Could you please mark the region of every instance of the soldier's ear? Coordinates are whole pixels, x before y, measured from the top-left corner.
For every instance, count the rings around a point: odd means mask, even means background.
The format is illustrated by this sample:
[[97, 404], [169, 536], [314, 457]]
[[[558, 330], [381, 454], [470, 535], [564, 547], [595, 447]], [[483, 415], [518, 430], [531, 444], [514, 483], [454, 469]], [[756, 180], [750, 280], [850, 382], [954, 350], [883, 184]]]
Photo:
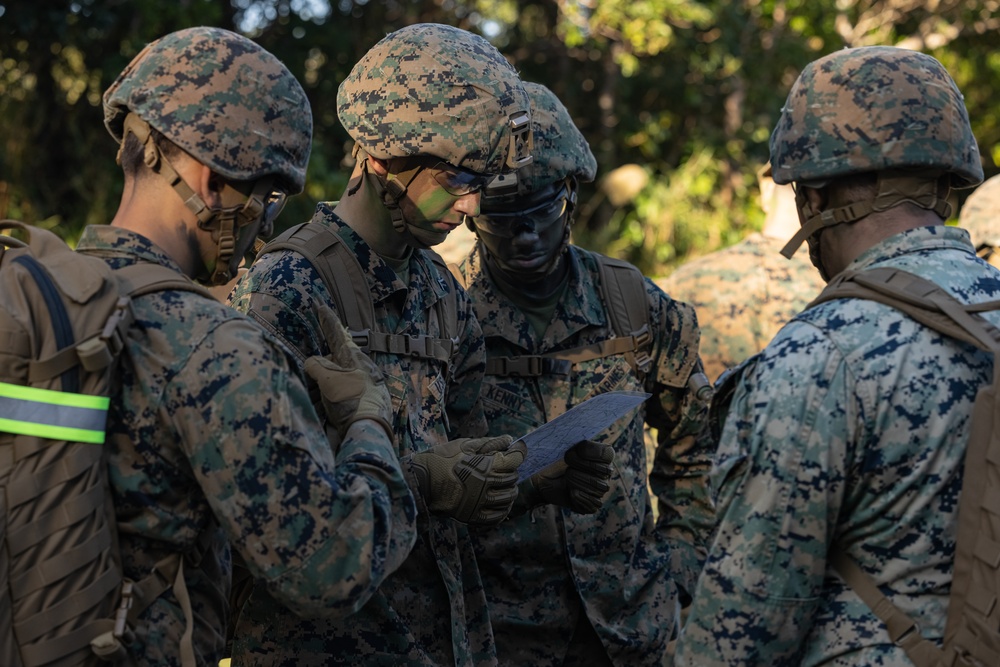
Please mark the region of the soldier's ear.
[[373, 173], [380, 177], [386, 177], [389, 172], [389, 165], [387, 160], [383, 160], [369, 155], [367, 158], [368, 162], [371, 167]]
[[828, 195], [827, 188], [818, 188], [804, 187], [804, 193], [807, 201], [812, 209], [817, 212], [823, 210], [827, 207], [829, 198]]
[[218, 208], [223, 206], [222, 197], [223, 190], [226, 186], [226, 182], [224, 178], [214, 172], [206, 165], [198, 163], [197, 175], [199, 186], [199, 193], [206, 205], [212, 208]]

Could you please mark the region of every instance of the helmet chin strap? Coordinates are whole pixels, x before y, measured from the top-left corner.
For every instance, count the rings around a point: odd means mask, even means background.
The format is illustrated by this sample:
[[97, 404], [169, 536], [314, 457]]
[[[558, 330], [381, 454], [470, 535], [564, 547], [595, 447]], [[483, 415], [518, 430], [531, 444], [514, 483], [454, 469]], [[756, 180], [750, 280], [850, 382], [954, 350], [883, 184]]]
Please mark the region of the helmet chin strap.
[[371, 178], [372, 187], [390, 215], [393, 228], [396, 232], [406, 237], [410, 244], [418, 248], [427, 249], [444, 241], [448, 232], [436, 232], [416, 228], [408, 223], [399, 202], [405, 197], [409, 186], [417, 176], [425, 167], [420, 165], [396, 174], [389, 172], [384, 180], [376, 173], [371, 171], [369, 161], [371, 156], [361, 149], [359, 144], [355, 144], [354, 155], [362, 161], [362, 179], [351, 193], [356, 192], [366, 178]]
[[268, 178], [262, 179], [255, 185], [254, 192], [249, 198], [227, 184], [221, 192], [222, 199], [239, 203], [221, 208], [211, 208], [204, 201], [183, 179], [157, 145], [153, 138], [150, 125], [134, 114], [129, 113], [124, 121], [123, 136], [117, 159], [120, 164], [121, 149], [129, 132], [133, 133], [143, 146], [143, 160], [147, 167], [167, 180], [172, 188], [178, 193], [185, 205], [196, 217], [200, 229], [210, 232], [215, 245], [214, 256], [202, 257], [206, 269], [214, 262], [214, 267], [210, 275], [207, 271], [194, 277], [196, 281], [209, 285], [223, 285], [233, 278], [232, 263], [237, 243], [236, 230], [255, 222], [263, 215], [263, 198], [270, 190], [272, 179]]
[[801, 184], [796, 190], [796, 202], [803, 225], [781, 250], [782, 255], [790, 259], [804, 241], [808, 241], [811, 261], [819, 270], [824, 280], [829, 280], [820, 258], [819, 237], [823, 229], [841, 224], [855, 222], [874, 212], [880, 212], [905, 203], [911, 203], [921, 208], [934, 211], [943, 219], [950, 217], [952, 208], [947, 199], [950, 189], [945, 180], [938, 175], [919, 174], [891, 170], [878, 173], [877, 191], [874, 197], [866, 201], [855, 202], [848, 205], [820, 210], [811, 204], [805, 192], [807, 185]]

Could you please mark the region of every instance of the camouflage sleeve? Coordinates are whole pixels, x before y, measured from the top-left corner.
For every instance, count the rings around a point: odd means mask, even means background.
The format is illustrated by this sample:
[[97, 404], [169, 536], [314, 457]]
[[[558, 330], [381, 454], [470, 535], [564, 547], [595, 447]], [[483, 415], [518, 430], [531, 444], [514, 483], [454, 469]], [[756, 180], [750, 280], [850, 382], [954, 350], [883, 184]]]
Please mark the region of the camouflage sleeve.
[[714, 448], [707, 439], [698, 437], [707, 419], [709, 401], [687, 388], [691, 374], [703, 371], [698, 355], [699, 333], [696, 315], [691, 307], [671, 299], [647, 279], [647, 288], [653, 321], [656, 325], [652, 354], [654, 363], [646, 380], [646, 389], [654, 395], [647, 401], [646, 423], [657, 430], [657, 444], [650, 475], [650, 485], [658, 501], [657, 534], [670, 545], [672, 576], [688, 596], [692, 593], [706, 553], [715, 518], [707, 483]]
[[484, 437], [487, 433], [487, 426], [483, 409], [479, 396], [485, 372], [485, 340], [470, 297], [449, 272], [445, 278], [458, 295], [458, 317], [460, 328], [458, 349], [452, 358], [448, 390], [447, 410], [449, 423], [449, 437], [453, 439], [461, 437]]
[[255, 577], [264, 582], [273, 596], [301, 616], [344, 616], [358, 610], [387, 576], [405, 560], [415, 540], [415, 505], [396, 458], [394, 446], [380, 429], [363, 421], [352, 426], [340, 447], [336, 461], [304, 386], [287, 361], [287, 355], [249, 320], [236, 320], [225, 323], [202, 345], [194, 348], [185, 367], [200, 376], [218, 378], [200, 395], [192, 396], [181, 376], [171, 383], [167, 404], [184, 443], [197, 443], [197, 448], [187, 452], [193, 470], [223, 528]]
[[824, 579], [828, 546], [841, 508], [848, 465], [848, 445], [857, 437], [854, 419], [860, 411], [842, 355], [816, 327], [793, 322], [740, 376], [722, 432], [712, 484], [718, 487], [719, 528], [697, 588], [687, 624], [678, 647], [678, 665], [742, 664], [799, 664], [797, 655], [810, 631]]

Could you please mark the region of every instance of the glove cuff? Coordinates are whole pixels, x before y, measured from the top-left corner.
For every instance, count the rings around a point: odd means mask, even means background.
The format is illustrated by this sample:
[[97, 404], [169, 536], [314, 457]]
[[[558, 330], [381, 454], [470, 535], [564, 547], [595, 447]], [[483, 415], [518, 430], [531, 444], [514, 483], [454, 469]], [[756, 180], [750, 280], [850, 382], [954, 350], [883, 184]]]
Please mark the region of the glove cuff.
[[370, 392], [366, 392], [360, 397], [358, 406], [353, 417], [352, 421], [357, 421], [361, 419], [368, 419], [380, 425], [385, 431], [391, 442], [395, 443], [395, 438], [393, 429], [390, 423], [391, 419], [391, 414], [386, 414], [385, 404]]
[[517, 497], [512, 505], [508, 518], [516, 518], [524, 515], [536, 507], [546, 504], [539, 491], [535, 485], [532, 478], [530, 477], [517, 485], [518, 491]]
[[412, 455], [400, 460], [401, 467], [406, 481], [416, 499], [419, 512], [429, 513], [428, 501], [430, 490], [430, 479], [429, 472], [426, 467], [415, 461]]

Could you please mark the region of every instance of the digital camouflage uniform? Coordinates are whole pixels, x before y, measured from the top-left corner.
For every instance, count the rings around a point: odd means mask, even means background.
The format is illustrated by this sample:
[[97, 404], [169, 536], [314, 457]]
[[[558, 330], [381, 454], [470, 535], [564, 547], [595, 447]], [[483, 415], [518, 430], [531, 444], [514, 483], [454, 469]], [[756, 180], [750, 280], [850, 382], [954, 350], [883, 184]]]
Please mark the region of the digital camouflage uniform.
[[[348, 438], [341, 446], [335, 461], [306, 391], [281, 346], [248, 319], [213, 300], [190, 292], [164, 291], [137, 298], [131, 303], [135, 316], [119, 368], [120, 390], [112, 400], [108, 421], [109, 468], [125, 576], [137, 581], [149, 573], [155, 563], [173, 551], [185, 552], [184, 575], [194, 611], [194, 644], [199, 665], [215, 665], [224, 653], [233, 544], [259, 582], [282, 603], [314, 615], [346, 615], [367, 599], [385, 574], [404, 560], [414, 539], [415, 508], [397, 461], [364, 439]], [[131, 650], [142, 665], [180, 665], [177, 649], [186, 619], [171, 590], [139, 617]], [[181, 270], [169, 257], [141, 235], [113, 227], [91, 226], [82, 235], [77, 250], [106, 260], [113, 268], [145, 262]], [[378, 427], [365, 425], [362, 435], [371, 435]]]
[[[658, 665], [675, 626], [678, 596], [675, 584], [693, 592], [714, 515], [705, 484], [712, 454], [694, 440], [707, 408], [685, 389], [690, 374], [698, 368], [697, 323], [692, 309], [669, 298], [649, 280], [645, 282], [653, 326], [652, 367], [643, 380], [622, 354], [575, 364], [569, 376], [546, 375], [536, 378], [487, 376], [482, 393], [490, 433], [527, 433], [594, 395], [612, 391], [647, 391], [654, 394], [643, 407], [595, 439], [614, 443], [616, 473], [612, 478], [612, 490], [597, 514], [583, 515], [549, 504], [494, 528], [473, 530], [480, 567], [486, 584], [498, 653], [505, 665], [560, 665], [581, 612], [587, 615], [615, 665]], [[535, 336], [525, 316], [496, 290], [483, 269], [478, 249], [461, 265], [492, 357], [547, 353], [605, 341], [615, 333], [600, 294], [597, 262], [591, 252], [569, 245], [570, 283], [544, 336]], [[660, 499], [660, 519], [655, 527], [646, 482], [646, 458], [642, 423], [659, 428], [660, 442], [651, 482]]]
[[[993, 377], [990, 355], [920, 325], [897, 309], [866, 299], [837, 299], [809, 308], [786, 325], [764, 351], [749, 360], [716, 389], [724, 418], [714, 479], [720, 524], [677, 650], [678, 665], [791, 665], [890, 666], [910, 664], [903, 650], [890, 640], [885, 625], [831, 567], [830, 554], [843, 551], [871, 576], [891, 602], [917, 621], [922, 636], [939, 643], [943, 637], [955, 548], [958, 501], [974, 396]], [[936, 213], [942, 224], [908, 229], [866, 247], [844, 271], [895, 266], [932, 281], [966, 304], [1000, 298], [1000, 273], [975, 257], [966, 231], [943, 226], [942, 184], [973, 185], [983, 176], [961, 95], [941, 64], [926, 55], [888, 46], [841, 50], [808, 65], [792, 89], [770, 143], [775, 182], [821, 183], [826, 179], [874, 170], [880, 199], [888, 208], [904, 201]], [[867, 215], [873, 197], [818, 211], [804, 196], [799, 199], [805, 233], [797, 234], [789, 249], [827, 224], [849, 223]], [[933, 170], [910, 192], [893, 181], [895, 168]], [[819, 266], [826, 268], [813, 235], [809, 245]], [[993, 311], [984, 317], [1000, 325], [1000, 316]]]
[[[418, 496], [418, 538], [410, 556], [394, 574], [387, 578], [369, 604], [349, 618], [335, 623], [298, 619], [255, 589], [238, 630], [234, 664], [255, 664], [256, 655], [277, 646], [294, 647], [295, 656], [287, 664], [305, 664], [309, 656], [369, 664], [476, 664], [491, 660], [493, 649], [485, 598], [466, 527], [451, 519], [429, 515]], [[468, 298], [460, 292], [458, 344], [449, 364], [416, 357], [376, 354], [372, 356], [383, 372], [392, 398], [398, 454], [403, 457], [457, 437], [482, 436], [486, 427], [477, 398], [484, 368], [484, 349], [481, 332]], [[230, 298], [233, 306], [258, 318], [305, 355], [324, 353], [325, 344], [312, 310], [317, 303], [332, 304], [332, 298], [316, 270], [299, 254], [280, 250], [260, 257]], [[333, 214], [330, 203], [320, 203], [312, 222], [333, 227], [360, 259], [375, 306], [375, 318], [390, 332], [441, 337], [442, 331], [434, 305], [449, 290], [460, 290], [453, 276], [440, 272], [424, 251], [414, 251], [409, 262], [409, 283], [404, 283], [356, 233]]]
[[[484, 343], [469, 300], [448, 271], [440, 272], [427, 252], [407, 240], [410, 255], [402, 278], [333, 210], [335, 202], [318, 205], [311, 224], [330, 226], [356, 256], [364, 272], [380, 332], [453, 339], [455, 343], [449, 361], [377, 352], [370, 353], [384, 375], [392, 398], [397, 449], [418, 502], [418, 538], [410, 556], [357, 615], [336, 623], [305, 621], [279, 609], [266, 595], [253, 594], [238, 630], [234, 664], [298, 664], [338, 662], [371, 665], [479, 665], [495, 663], [495, 653], [484, 591], [466, 526], [446, 516], [430, 514], [417, 477], [404, 459], [458, 438], [484, 436], [486, 427], [478, 397], [484, 369]], [[410, 156], [432, 157], [475, 174], [492, 175], [516, 165], [527, 143], [516, 141], [513, 119], [523, 119], [518, 128], [527, 126], [528, 99], [513, 68], [487, 40], [451, 26], [418, 24], [396, 31], [375, 45], [355, 66], [338, 90], [338, 117], [356, 143], [360, 174], [352, 186], [359, 196], [377, 196], [372, 214], [391, 218], [392, 232], [406, 237], [416, 233], [399, 205], [418, 169], [381, 178], [375, 175], [368, 160]], [[323, 348], [323, 340], [310, 308], [317, 303], [335, 307], [335, 301], [311, 264], [298, 253], [282, 249], [260, 257], [230, 298], [235, 307], [252, 315], [304, 355]], [[440, 322], [437, 303], [457, 292], [457, 330]]]
[[[186, 619], [173, 588], [152, 602], [136, 623], [132, 655], [142, 665], [180, 665], [186, 621], [193, 622], [195, 656], [199, 665], [216, 665], [223, 653], [234, 548], [262, 588], [296, 612], [318, 616], [346, 616], [367, 601], [386, 574], [402, 563], [415, 540], [416, 506], [385, 432], [372, 420], [354, 423], [346, 432], [335, 463], [324, 428], [286, 349], [249, 319], [205, 296], [187, 291], [159, 291], [131, 300], [135, 322], [129, 327], [108, 419], [109, 476], [115, 503], [125, 576], [138, 581], [168, 554], [184, 552], [183, 576], [195, 617]], [[118, 143], [138, 141], [148, 173], [132, 173], [132, 178], [165, 178], [216, 243], [213, 258], [200, 257], [212, 280], [226, 280], [227, 256], [269, 222], [257, 186], [293, 194], [302, 190], [312, 134], [311, 111], [300, 85], [276, 58], [250, 40], [224, 29], [199, 27], [172, 33], [144, 48], [104, 94], [105, 126]], [[87, 227], [77, 250], [102, 258], [112, 267], [155, 263], [185, 274], [172, 257], [144, 236], [125, 227], [146, 210], [141, 202], [123, 212], [119, 227]], [[232, 195], [229, 180], [253, 184], [252, 194], [237, 193], [237, 205], [212, 209], [179, 178], [162, 143], [165, 138], [226, 180], [219, 199]], [[196, 223], [183, 221], [189, 234]]]
[[[613, 391], [647, 391], [653, 395], [637, 411], [621, 419], [594, 439], [614, 447], [610, 490], [592, 514], [579, 513], [561, 504], [542, 504], [495, 527], [472, 528], [501, 664], [542, 666], [573, 664], [659, 665], [677, 623], [678, 585], [689, 595], [696, 581], [714, 515], [706, 489], [711, 453], [694, 440], [708, 409], [687, 387], [692, 373], [700, 373], [697, 323], [693, 309], [669, 298], [648, 279], [642, 279], [641, 323], [650, 327], [649, 366], [632, 350], [566, 365], [568, 373], [544, 372], [539, 376], [487, 374], [481, 396], [491, 434], [525, 434], [594, 396]], [[594, 179], [597, 161], [562, 103], [546, 87], [529, 82], [524, 84], [531, 102], [534, 162], [516, 172], [516, 190], [487, 188], [479, 215], [472, 220], [479, 242], [459, 268], [486, 338], [488, 359], [544, 355], [601, 344], [621, 334], [603, 299], [598, 255], [568, 244], [577, 181]], [[647, 458], [643, 437], [643, 423], [659, 428], [660, 438], [652, 484], [660, 496], [661, 519], [655, 524], [647, 484]], [[556, 288], [550, 320], [535, 320], [522, 306], [534, 284]], [[559, 216], [546, 223], [530, 222], [528, 211], [548, 208], [562, 197], [568, 197]], [[506, 261], [520, 254], [545, 260], [529, 277]]]
[[[847, 550], [877, 581], [892, 601], [917, 621], [925, 637], [938, 641], [943, 635], [955, 544], [957, 501], [973, 400], [978, 389], [991, 380], [992, 364], [988, 355], [923, 327], [893, 308], [872, 301], [851, 299], [824, 303], [801, 314], [782, 330], [766, 350], [743, 366], [722, 435], [714, 484], [718, 490], [719, 535], [711, 551], [678, 652], [679, 665], [906, 665], [905, 653], [891, 642], [882, 623], [827, 565], [827, 553], [834, 543]], [[848, 269], [882, 266], [900, 267], [936, 282], [966, 304], [1000, 298], [1000, 274], [975, 258], [965, 231], [941, 226], [900, 233], [863, 253]], [[1000, 316], [990, 313], [987, 318], [1000, 325]]]
[[779, 255], [785, 241], [754, 233], [735, 245], [687, 262], [667, 277], [656, 281], [671, 297], [693, 306], [698, 315], [701, 338], [699, 351], [707, 375], [713, 383], [723, 372], [762, 350], [784, 324], [801, 311], [822, 289], [824, 284], [804, 248], [788, 260]]

